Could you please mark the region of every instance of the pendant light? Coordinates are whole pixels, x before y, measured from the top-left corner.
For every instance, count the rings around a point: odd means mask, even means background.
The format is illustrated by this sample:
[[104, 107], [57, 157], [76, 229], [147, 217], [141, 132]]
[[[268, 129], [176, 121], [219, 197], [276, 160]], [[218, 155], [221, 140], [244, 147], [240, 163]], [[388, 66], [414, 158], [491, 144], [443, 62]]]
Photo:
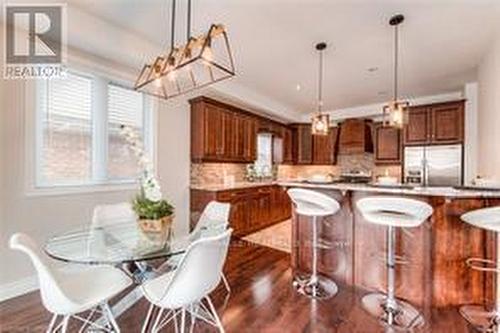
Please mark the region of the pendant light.
[[393, 100], [388, 103], [383, 107], [384, 121], [384, 125], [393, 127], [398, 128], [403, 128], [406, 123], [408, 122], [407, 109], [409, 106], [409, 101], [402, 101], [398, 99], [398, 55], [399, 50], [398, 35], [398, 28], [400, 24], [404, 21], [404, 16], [400, 14], [394, 16], [390, 18], [389, 24], [394, 27], [394, 83]]
[[316, 44], [316, 49], [319, 53], [319, 60], [318, 93], [318, 110], [316, 114], [312, 118], [312, 135], [328, 135], [329, 129], [329, 115], [322, 113], [323, 99], [322, 100], [323, 80], [323, 53], [327, 46], [327, 44], [323, 42]]
[[234, 63], [229, 41], [225, 27], [220, 24], [212, 24], [206, 34], [193, 37], [191, 33], [191, 0], [187, 0], [187, 36], [186, 43], [180, 46], [175, 46], [176, 12], [176, 0], [172, 0], [171, 17], [171, 30], [170, 49], [166, 52], [157, 56], [153, 62], [144, 65], [134, 85], [134, 89], [165, 99], [169, 99], [229, 78], [235, 75]]

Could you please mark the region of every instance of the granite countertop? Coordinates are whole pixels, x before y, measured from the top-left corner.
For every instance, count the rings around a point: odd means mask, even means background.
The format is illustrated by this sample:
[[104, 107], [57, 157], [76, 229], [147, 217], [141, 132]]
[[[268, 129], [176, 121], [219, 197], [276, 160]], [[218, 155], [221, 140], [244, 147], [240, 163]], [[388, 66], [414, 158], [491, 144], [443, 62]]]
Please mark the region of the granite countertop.
[[452, 198], [500, 198], [500, 190], [466, 189], [458, 189], [451, 187], [409, 187], [404, 185], [402, 186], [386, 186], [363, 184], [332, 183], [330, 184], [316, 184], [305, 182], [289, 180], [290, 181], [278, 181], [277, 183], [282, 186], [289, 187], [297, 187], [317, 189], [326, 189], [344, 191], [362, 191], [386, 194], [398, 194], [424, 196], [434, 196]]
[[229, 184], [201, 184], [203, 185], [195, 184], [190, 186], [190, 189], [205, 191], [217, 192], [218, 191], [233, 190], [249, 188], [276, 185], [279, 183], [276, 181], [260, 181], [250, 182], [246, 182], [236, 182]]

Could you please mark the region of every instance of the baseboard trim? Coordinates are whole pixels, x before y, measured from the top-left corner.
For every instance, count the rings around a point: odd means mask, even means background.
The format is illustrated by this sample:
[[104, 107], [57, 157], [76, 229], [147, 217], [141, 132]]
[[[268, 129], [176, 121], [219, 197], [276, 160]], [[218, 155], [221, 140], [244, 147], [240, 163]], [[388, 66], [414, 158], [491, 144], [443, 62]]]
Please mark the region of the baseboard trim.
[[17, 280], [12, 282], [0, 285], [0, 302], [23, 295], [36, 290], [39, 288], [37, 275], [34, 275], [23, 278]]

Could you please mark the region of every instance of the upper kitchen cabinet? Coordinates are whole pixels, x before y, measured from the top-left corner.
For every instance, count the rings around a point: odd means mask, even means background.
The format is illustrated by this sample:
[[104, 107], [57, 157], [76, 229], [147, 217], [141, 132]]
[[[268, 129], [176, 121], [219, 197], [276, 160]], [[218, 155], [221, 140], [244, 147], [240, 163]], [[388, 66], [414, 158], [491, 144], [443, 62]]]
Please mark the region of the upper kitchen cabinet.
[[401, 130], [393, 127], [383, 126], [382, 122], [374, 125], [373, 131], [375, 156], [375, 164], [379, 165], [400, 164], [402, 161], [402, 137]]
[[348, 119], [341, 123], [339, 137], [339, 153], [344, 154], [356, 154], [368, 152], [369, 153], [373, 153], [373, 143], [371, 129], [371, 120], [361, 119]]
[[313, 142], [311, 128], [311, 124], [292, 124], [293, 136], [293, 153], [295, 160], [295, 164], [312, 164], [313, 158], [313, 151], [312, 153], [313, 146]]
[[313, 164], [322, 165], [331, 165], [336, 163], [336, 156], [338, 133], [338, 127], [332, 127], [329, 131], [328, 135], [313, 135]]
[[404, 133], [405, 144], [410, 144], [417, 145], [424, 144], [428, 143], [429, 139], [430, 127], [430, 123], [429, 119], [430, 117], [429, 106], [415, 106], [409, 108], [408, 115], [408, 124], [405, 126]]
[[287, 127], [283, 127], [283, 164], [294, 164], [293, 145], [293, 134], [292, 129], [291, 129]]
[[404, 130], [404, 145], [411, 145], [446, 144], [462, 143], [464, 138], [464, 101], [449, 102], [426, 105], [410, 107], [409, 114], [409, 121]]
[[223, 162], [244, 163], [253, 162], [256, 158], [256, 140], [258, 121], [255, 117], [228, 105], [216, 101], [205, 97], [199, 97], [191, 100], [191, 157], [193, 162]]
[[318, 135], [312, 135], [311, 128], [311, 124], [291, 124], [292, 131], [289, 133], [292, 135], [293, 147], [293, 151], [286, 153], [293, 159], [295, 164], [306, 165], [314, 164], [321, 165], [331, 165], [336, 163], [338, 130], [337, 128], [331, 128], [328, 135], [324, 136]]
[[464, 139], [464, 101], [460, 101], [456, 102], [453, 102], [435, 105], [431, 107], [431, 142], [437, 144], [461, 143]]

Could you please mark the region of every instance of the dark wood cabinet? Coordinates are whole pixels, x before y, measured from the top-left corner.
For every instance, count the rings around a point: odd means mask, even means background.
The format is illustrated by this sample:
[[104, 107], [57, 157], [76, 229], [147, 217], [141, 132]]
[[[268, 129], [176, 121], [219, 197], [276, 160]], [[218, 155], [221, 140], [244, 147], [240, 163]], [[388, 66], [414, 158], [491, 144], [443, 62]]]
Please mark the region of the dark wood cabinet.
[[293, 136], [293, 142], [292, 146], [295, 159], [294, 164], [311, 164], [313, 156], [312, 153], [312, 141], [313, 143], [311, 128], [311, 124], [292, 124]]
[[191, 190], [191, 228], [193, 228], [206, 205], [212, 200], [216, 200], [222, 202], [227, 202], [231, 204], [230, 217], [230, 225], [234, 230], [233, 235], [239, 237], [243, 236], [287, 219], [291, 218], [291, 202], [286, 192], [282, 187], [275, 185], [261, 186], [248, 188], [231, 190], [217, 191]]
[[248, 163], [256, 160], [256, 149], [257, 119], [246, 113], [225, 104], [203, 97], [199, 97], [190, 101], [191, 105], [191, 157], [193, 162], [221, 162]]
[[462, 143], [464, 138], [464, 101], [449, 102], [426, 105], [416, 106], [410, 107], [408, 117], [408, 123], [404, 129], [404, 145], [411, 145], [446, 144]]
[[464, 137], [464, 101], [459, 101], [461, 102], [448, 103], [436, 105], [431, 108], [431, 141], [437, 144], [458, 143], [463, 141]]
[[293, 149], [293, 141], [292, 137], [293, 137], [292, 131], [290, 128], [284, 127], [283, 130], [283, 164], [293, 164], [294, 160]]
[[428, 144], [430, 137], [430, 114], [428, 106], [416, 106], [410, 108], [408, 112], [408, 123], [405, 127], [404, 131], [405, 145], [413, 145]]
[[373, 153], [373, 145], [371, 129], [371, 120], [361, 119], [348, 119], [340, 124], [339, 143], [339, 153], [344, 154], [358, 154], [367, 152], [369, 153]]
[[331, 165], [336, 163], [336, 153], [338, 133], [338, 127], [332, 127], [329, 131], [328, 135], [313, 135], [313, 164], [320, 165]]
[[385, 126], [381, 123], [374, 124], [373, 130], [374, 142], [375, 163], [378, 165], [401, 164], [402, 160], [402, 137], [401, 130], [393, 127], [389, 127]]

